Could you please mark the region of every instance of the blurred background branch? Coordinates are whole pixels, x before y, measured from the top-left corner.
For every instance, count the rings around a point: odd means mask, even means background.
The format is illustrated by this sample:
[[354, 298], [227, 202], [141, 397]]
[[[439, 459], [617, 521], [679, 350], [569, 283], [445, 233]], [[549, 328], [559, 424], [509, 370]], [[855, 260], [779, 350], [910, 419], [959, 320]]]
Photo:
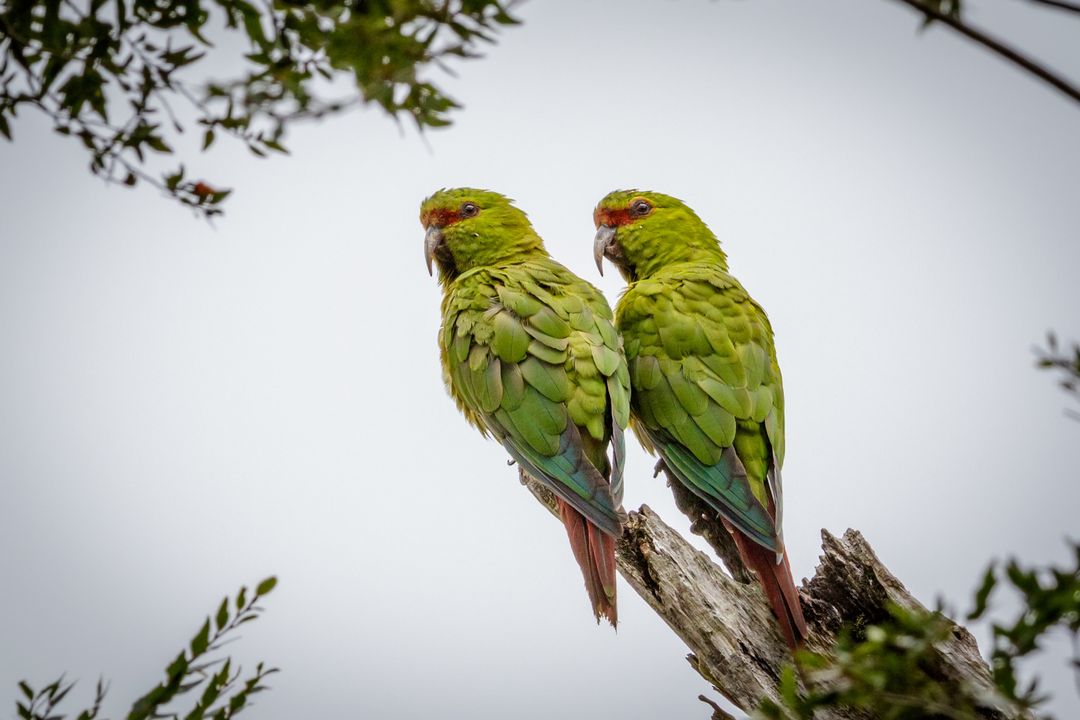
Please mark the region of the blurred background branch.
[[[254, 672], [245, 676], [241, 667], [228, 656], [222, 657], [213, 655], [234, 638], [239, 627], [257, 619], [264, 610], [258, 602], [273, 590], [277, 582], [276, 578], [270, 577], [259, 582], [251, 593], [243, 586], [234, 598], [224, 597], [213, 616], [208, 616], [186, 648], [181, 650], [165, 669], [165, 679], [133, 703], [126, 720], [170, 719], [201, 720], [228, 720], [250, 706], [254, 695], [267, 689], [265, 679], [279, 670], [258, 662]], [[15, 705], [19, 720], [61, 720], [68, 716], [58, 711], [59, 706], [76, 684], [62, 677], [37, 691], [25, 680], [19, 683], [20, 698]], [[103, 680], [98, 680], [92, 705], [78, 713], [77, 720], [95, 720], [100, 714], [108, 689]], [[200, 690], [193, 706], [183, 712], [172, 705], [179, 697]]]
[[[57, 133], [78, 139], [90, 155], [90, 172], [108, 182], [132, 186], [145, 182], [207, 217], [217, 215], [230, 191], [215, 182], [189, 179], [183, 165], [174, 171], [157, 174], [147, 169], [148, 155], [173, 155], [178, 136], [194, 123], [202, 134], [201, 149], [208, 150], [221, 133], [242, 141], [255, 156], [287, 152], [282, 139], [293, 123], [334, 115], [361, 104], [373, 104], [397, 121], [406, 120], [419, 130], [445, 126], [460, 105], [425, 75], [431, 66], [450, 72], [447, 60], [479, 57], [479, 46], [493, 42], [498, 28], [517, 23], [501, 0], [380, 0], [336, 0], [309, 2], [226, 0], [121, 1], [49, 0], [41, 3], [3, 0], [0, 4], [0, 135], [12, 140], [12, 123], [20, 110], [30, 108], [46, 114]], [[193, 71], [209, 75], [214, 70], [207, 58], [220, 36], [239, 36], [248, 51], [230, 56], [227, 41], [222, 52], [229, 74], [220, 80], [189, 79]], [[212, 34], [211, 20], [218, 20], [222, 26]]]
[[[964, 18], [962, 0], [896, 0], [922, 13], [925, 17], [924, 28], [934, 22], [939, 22], [973, 41], [989, 51], [1007, 60], [1026, 72], [1044, 81], [1075, 102], [1080, 102], [1080, 88], [1061, 74], [1051, 69], [1001, 40], [974, 26]], [[1033, 0], [1034, 2], [1069, 12], [1080, 12], [1080, 8], [1067, 3], [1050, 0]]]
[[1069, 2], [1065, 0], [1028, 0], [1034, 4], [1047, 6], [1057, 9], [1080, 14], [1080, 5], [1073, 2]]
[[[1036, 347], [1034, 351], [1037, 356], [1036, 364], [1039, 368], [1057, 372], [1060, 378], [1059, 385], [1075, 400], [1080, 403], [1080, 343], [1073, 343], [1070, 348], [1060, 348], [1056, 335], [1052, 332], [1047, 335], [1047, 348]], [[1065, 409], [1066, 415], [1080, 421], [1080, 411], [1072, 409]]]

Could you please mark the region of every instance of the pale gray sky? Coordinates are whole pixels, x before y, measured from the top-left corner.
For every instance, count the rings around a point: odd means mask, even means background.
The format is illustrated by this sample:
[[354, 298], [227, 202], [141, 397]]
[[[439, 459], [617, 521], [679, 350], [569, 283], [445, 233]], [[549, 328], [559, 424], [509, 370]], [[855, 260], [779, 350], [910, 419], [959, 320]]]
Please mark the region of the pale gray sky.
[[[0, 147], [0, 476], [5, 501], [0, 506], [0, 705], [12, 702], [19, 677], [43, 684], [65, 670], [89, 689], [99, 672], [112, 680], [110, 716], [159, 679], [161, 669], [225, 593], [275, 572], [282, 583], [234, 651], [283, 668], [251, 717], [707, 717], [696, 696], [710, 689], [687, 665], [682, 643], [622, 583], [619, 633], [595, 625], [563, 531], [518, 484], [500, 449], [465, 425], [442, 389], [436, 348], [439, 290], [424, 270], [418, 204], [433, 189], [459, 184], [493, 188], [519, 200], [558, 259], [617, 297], [617, 274], [600, 280], [591, 261], [591, 207], [612, 188], [647, 187], [686, 199], [722, 238], [735, 273], [771, 314], [787, 391], [786, 536], [797, 578], [813, 574], [821, 529], [862, 529], [887, 565], [927, 604], [939, 595], [964, 610], [987, 560], [1013, 552], [1030, 561], [1066, 560], [1064, 537], [1078, 535], [1080, 425], [1062, 417], [1066, 398], [1032, 366], [1031, 346], [1050, 328], [1080, 338], [1080, 108], [943, 29], [916, 34], [917, 17], [889, 0], [654, 2], [532, 2], [519, 8], [525, 24], [446, 84], [466, 106], [453, 128], [419, 139], [370, 110], [300, 129], [288, 139], [293, 156], [262, 162], [228, 141], [187, 163], [190, 171], [238, 188], [214, 228], [151, 192], [105, 187], [87, 174], [84, 152], [28, 111], [14, 127], [17, 143]], [[1013, 0], [973, 2], [970, 16], [1080, 76], [1080, 23]], [[649, 503], [679, 529], [687, 526], [636, 446], [627, 475], [626, 507]], [[1048, 680], [1062, 717], [1080, 710], [1071, 680], [1056, 660]]]

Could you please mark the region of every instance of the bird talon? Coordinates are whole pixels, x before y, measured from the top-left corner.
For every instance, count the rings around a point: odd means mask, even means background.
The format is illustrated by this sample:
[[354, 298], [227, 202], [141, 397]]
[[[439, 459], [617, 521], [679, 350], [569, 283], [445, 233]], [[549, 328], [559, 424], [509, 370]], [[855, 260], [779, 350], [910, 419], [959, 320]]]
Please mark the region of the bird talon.
[[517, 462], [517, 461], [511, 458], [507, 460], [507, 466], [514, 466]]
[[660, 473], [666, 469], [665, 463], [663, 459], [659, 459], [656, 463], [654, 467], [654, 472], [653, 477], [656, 478], [660, 475]]

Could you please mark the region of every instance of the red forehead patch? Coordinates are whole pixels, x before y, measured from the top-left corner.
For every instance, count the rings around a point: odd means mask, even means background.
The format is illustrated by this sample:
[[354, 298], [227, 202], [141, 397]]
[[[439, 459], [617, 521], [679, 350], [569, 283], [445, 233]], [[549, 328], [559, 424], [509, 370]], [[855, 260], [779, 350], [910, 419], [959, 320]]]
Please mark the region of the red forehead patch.
[[594, 222], [597, 227], [604, 225], [612, 227], [617, 227], [628, 224], [632, 222], [628, 208], [622, 208], [614, 209], [598, 207], [594, 213]]
[[425, 227], [434, 226], [442, 228], [453, 224], [463, 219], [459, 210], [444, 208], [437, 208], [426, 211], [421, 219], [422, 223]]

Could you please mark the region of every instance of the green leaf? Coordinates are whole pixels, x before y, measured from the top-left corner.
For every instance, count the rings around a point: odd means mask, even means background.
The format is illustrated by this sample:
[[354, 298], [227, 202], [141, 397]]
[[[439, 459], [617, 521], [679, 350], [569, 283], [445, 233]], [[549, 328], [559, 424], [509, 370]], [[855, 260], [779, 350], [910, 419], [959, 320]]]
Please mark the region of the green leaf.
[[191, 653], [193, 658], [204, 653], [207, 650], [209, 642], [209, 635], [211, 627], [209, 617], [207, 619], [198, 633], [192, 640], [190, 646]]
[[146, 142], [151, 148], [160, 153], [167, 154], [171, 154], [173, 151], [171, 147], [167, 144], [161, 136], [157, 135], [151, 135], [146, 138]]
[[188, 661], [184, 652], [181, 651], [177, 656], [166, 668], [166, 676], [172, 681], [181, 677], [186, 673], [188, 666]]
[[991, 564], [985, 572], [980, 586], [976, 593], [974, 600], [975, 606], [967, 615], [967, 620], [976, 620], [983, 616], [986, 610], [989, 597], [997, 582], [995, 565]]
[[222, 601], [219, 607], [215, 620], [217, 629], [220, 631], [226, 626], [229, 620], [229, 598], [225, 597]]
[[270, 576], [259, 583], [256, 588], [256, 596], [262, 596], [268, 594], [274, 589], [277, 583], [277, 578], [273, 576]]
[[182, 164], [179, 169], [174, 173], [163, 176], [167, 189], [171, 191], [175, 191], [184, 178], [184, 168]]
[[44, 695], [51, 696], [55, 694], [64, 680], [63, 674], [61, 677], [52, 683], [41, 690], [41, 694]]
[[265, 146], [280, 153], [288, 155], [289, 151], [285, 147], [275, 140], [271, 140], [267, 139], [262, 141], [264, 146]]
[[58, 691], [55, 690], [50, 693], [50, 703], [54, 705], [59, 704], [74, 686], [74, 681]]
[[781, 672], [779, 690], [783, 699], [790, 704], [794, 704], [797, 700], [797, 695], [798, 691], [794, 669], [791, 665], [786, 665]]

